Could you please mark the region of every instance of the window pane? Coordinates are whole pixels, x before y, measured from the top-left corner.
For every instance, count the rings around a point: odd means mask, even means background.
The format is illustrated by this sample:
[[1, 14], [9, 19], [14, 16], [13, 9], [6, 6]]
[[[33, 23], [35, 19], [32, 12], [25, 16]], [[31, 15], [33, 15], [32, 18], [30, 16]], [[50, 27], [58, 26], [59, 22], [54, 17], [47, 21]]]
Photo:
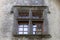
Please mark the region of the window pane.
[[28, 25], [24, 25], [24, 27], [28, 27]]
[[32, 33], [35, 34], [35, 32]]
[[36, 31], [36, 28], [33, 28], [33, 31]]
[[23, 34], [23, 32], [19, 32], [18, 34]]
[[39, 24], [37, 28], [40, 29], [42, 28], [41, 24]]
[[28, 34], [28, 32], [24, 32], [24, 34]]
[[24, 31], [28, 31], [28, 28], [24, 28]]
[[33, 27], [37, 27], [37, 25], [33, 25]]
[[23, 25], [19, 25], [18, 27], [23, 27]]
[[23, 31], [23, 28], [19, 28], [18, 31]]
[[37, 29], [37, 31], [42, 31], [42, 29]]

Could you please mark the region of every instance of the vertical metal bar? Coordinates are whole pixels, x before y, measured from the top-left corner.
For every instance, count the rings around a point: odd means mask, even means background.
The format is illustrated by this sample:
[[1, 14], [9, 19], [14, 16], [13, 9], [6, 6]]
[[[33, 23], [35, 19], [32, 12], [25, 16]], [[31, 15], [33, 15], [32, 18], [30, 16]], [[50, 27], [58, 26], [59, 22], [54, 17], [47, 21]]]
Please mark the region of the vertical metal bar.
[[32, 18], [32, 11], [33, 10], [29, 9], [29, 15], [30, 21]]
[[48, 29], [48, 20], [47, 15], [48, 9], [46, 9], [43, 11], [44, 21], [44, 26], [43, 24], [44, 28], [44, 33], [47, 34], [49, 30]]
[[18, 16], [18, 12], [17, 8], [14, 8], [13, 12], [14, 10], [14, 26], [13, 31], [14, 29], [14, 34], [17, 34], [18, 32], [18, 26], [17, 28], [18, 24], [18, 21], [16, 20]]
[[33, 34], [33, 30], [32, 27], [33, 29], [32, 24], [32, 12], [30, 8], [29, 11], [29, 34]]

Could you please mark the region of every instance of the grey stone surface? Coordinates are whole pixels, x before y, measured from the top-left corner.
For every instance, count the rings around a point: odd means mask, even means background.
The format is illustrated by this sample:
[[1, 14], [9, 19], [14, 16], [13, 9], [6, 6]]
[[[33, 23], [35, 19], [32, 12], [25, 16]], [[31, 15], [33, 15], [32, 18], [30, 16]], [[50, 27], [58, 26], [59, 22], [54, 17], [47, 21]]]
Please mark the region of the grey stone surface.
[[58, 0], [45, 0], [46, 3], [49, 7], [49, 9], [51, 13], [49, 14], [48, 14], [47, 18], [48, 16], [49, 28], [49, 33], [51, 34], [52, 38], [46, 40], [60, 40], [59, 36], [60, 38], [60, 31], [59, 33], [60, 28], [60, 26], [59, 28], [60, 24], [59, 26], [60, 22], [59, 19], [60, 21], [59, 17], [60, 13], [60, 8], [59, 10], [60, 6], [59, 4], [60, 4], [59, 2], [57, 3]]
[[[14, 18], [13, 14], [10, 14], [10, 13], [12, 6], [16, 5], [38, 5], [36, 6], [40, 5], [40, 2], [38, 4], [37, 0], [35, 4], [35, 0], [28, 0], [24, 2], [24, 0], [17, 0], [19, 1], [15, 0], [0, 0], [0, 40], [12, 40], [13, 39], [12, 34], [13, 25], [14, 21], [13, 23], [14, 19]], [[49, 5], [49, 9], [51, 13], [49, 14], [47, 14], [48, 21], [49, 23], [48, 28], [49, 26], [49, 33], [51, 34], [52, 38], [48, 39], [42, 39], [45, 40], [60, 40], [60, 30], [59, 32], [60, 28], [60, 5], [59, 0], [45, 0], [45, 2], [47, 5], [48, 7]], [[32, 1], [32, 4], [31, 3]], [[39, 1], [40, 1], [40, 0], [39, 0]]]

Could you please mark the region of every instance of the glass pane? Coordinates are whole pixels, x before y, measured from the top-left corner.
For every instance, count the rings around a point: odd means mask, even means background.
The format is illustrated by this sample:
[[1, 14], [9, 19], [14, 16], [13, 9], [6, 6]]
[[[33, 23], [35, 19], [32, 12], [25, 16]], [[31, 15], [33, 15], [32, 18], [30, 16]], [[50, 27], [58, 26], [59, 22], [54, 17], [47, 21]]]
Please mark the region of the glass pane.
[[42, 29], [37, 29], [37, 31], [42, 31]]
[[33, 28], [33, 31], [36, 31], [36, 28]]
[[18, 34], [23, 34], [23, 32], [18, 32]]
[[24, 34], [28, 34], [28, 32], [24, 32]]
[[18, 27], [23, 27], [23, 25], [19, 25]]
[[33, 27], [37, 27], [37, 25], [33, 25]]
[[35, 34], [35, 32], [32, 33]]
[[28, 28], [24, 28], [24, 31], [28, 31]]
[[40, 29], [42, 28], [41, 24], [39, 24], [37, 28]]
[[24, 25], [24, 27], [28, 27], [28, 25]]
[[23, 28], [19, 28], [18, 31], [23, 31]]

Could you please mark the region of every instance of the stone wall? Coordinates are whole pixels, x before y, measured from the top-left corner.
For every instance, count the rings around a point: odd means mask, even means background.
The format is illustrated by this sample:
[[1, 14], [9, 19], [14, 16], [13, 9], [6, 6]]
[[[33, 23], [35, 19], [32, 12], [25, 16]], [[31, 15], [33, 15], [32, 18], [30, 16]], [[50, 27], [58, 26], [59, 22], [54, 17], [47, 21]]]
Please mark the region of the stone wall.
[[60, 5], [59, 0], [45, 0], [46, 3], [49, 7], [49, 9], [51, 13], [47, 15], [49, 24], [49, 33], [51, 34], [52, 38], [46, 40], [60, 40], [60, 31], [59, 33], [60, 27], [59, 28], [60, 24], [60, 18], [59, 20], [60, 14], [60, 8], [59, 10]]
[[[13, 0], [12, 0], [12, 3], [11, 3], [11, 1], [8, 1], [8, 0], [2, 0], [0, 1], [0, 40], [12, 40], [13, 14], [10, 14], [10, 10], [11, 10], [12, 5], [14, 5]], [[13, 4], [12, 3], [13, 3]]]
[[[0, 40], [12, 40], [13, 37], [12, 36], [13, 23], [14, 19], [12, 18], [14, 18], [13, 14], [10, 13], [12, 6], [17, 4], [17, 1], [16, 3], [17, 0], [0, 0]], [[60, 7], [59, 2], [60, 0], [45, 0], [45, 2], [47, 5], [48, 7], [49, 5], [49, 9], [51, 13], [49, 14], [47, 14], [48, 20], [49, 24], [48, 22], [49, 28], [49, 32], [51, 35], [53, 37], [45, 40], [55, 40], [60, 40], [60, 30], [59, 32], [60, 28], [59, 25], [60, 27], [60, 18], [59, 20], [60, 14]], [[23, 6], [25, 4], [26, 5], [24, 2]], [[27, 5], [29, 5], [28, 3]], [[21, 1], [22, 1], [23, 0], [21, 0]], [[27, 3], [27, 2], [26, 1], [26, 3]], [[21, 4], [22, 4], [22, 3], [21, 2]], [[18, 3], [18, 5], [19, 5], [19, 4]], [[44, 40], [46, 39], [43, 39]]]

